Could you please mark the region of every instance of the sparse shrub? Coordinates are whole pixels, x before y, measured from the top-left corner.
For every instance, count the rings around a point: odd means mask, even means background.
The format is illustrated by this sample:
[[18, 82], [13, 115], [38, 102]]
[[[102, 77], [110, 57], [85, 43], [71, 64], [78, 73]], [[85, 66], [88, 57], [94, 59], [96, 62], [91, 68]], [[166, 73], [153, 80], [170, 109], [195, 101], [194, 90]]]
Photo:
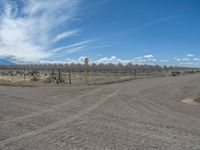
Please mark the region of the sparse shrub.
[[196, 72], [193, 70], [189, 71], [186, 71], [183, 73], [188, 74], [194, 74]]
[[196, 70], [196, 73], [200, 73], [200, 70]]
[[51, 83], [51, 78], [49, 76], [45, 81], [44, 79], [44, 83]]
[[38, 81], [39, 79], [39, 75], [37, 74], [33, 74], [31, 80], [32, 81]]
[[194, 101], [200, 103], [200, 97], [199, 97], [194, 100]]
[[65, 78], [61, 77], [56, 80], [58, 85], [60, 83], [65, 83]]
[[172, 73], [171, 71], [171, 76], [177, 76], [181, 75], [181, 72], [179, 71], [173, 71]]

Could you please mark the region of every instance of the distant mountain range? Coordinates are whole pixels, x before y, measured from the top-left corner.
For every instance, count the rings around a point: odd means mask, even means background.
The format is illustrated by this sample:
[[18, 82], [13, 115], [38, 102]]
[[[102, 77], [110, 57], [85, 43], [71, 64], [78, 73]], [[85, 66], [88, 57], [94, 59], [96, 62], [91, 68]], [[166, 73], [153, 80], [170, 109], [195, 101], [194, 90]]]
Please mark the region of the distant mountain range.
[[0, 65], [6, 65], [7, 63], [7, 65], [11, 64], [15, 64], [15, 63], [8, 59], [4, 58], [0, 58]]

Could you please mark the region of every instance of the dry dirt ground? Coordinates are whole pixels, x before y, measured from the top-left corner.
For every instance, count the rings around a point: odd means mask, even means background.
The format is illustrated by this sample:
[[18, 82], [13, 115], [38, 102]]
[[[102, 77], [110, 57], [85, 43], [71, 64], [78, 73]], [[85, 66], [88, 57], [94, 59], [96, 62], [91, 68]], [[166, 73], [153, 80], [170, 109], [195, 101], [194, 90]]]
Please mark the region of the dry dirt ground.
[[157, 149], [170, 150], [200, 150], [200, 104], [196, 103], [187, 103], [182, 100], [187, 99], [191, 99], [200, 95], [200, 74], [191, 75], [176, 77], [167, 77], [145, 78], [110, 85], [92, 86], [40, 86], [36, 87], [0, 86], [0, 150], [112, 150], [153, 150]]

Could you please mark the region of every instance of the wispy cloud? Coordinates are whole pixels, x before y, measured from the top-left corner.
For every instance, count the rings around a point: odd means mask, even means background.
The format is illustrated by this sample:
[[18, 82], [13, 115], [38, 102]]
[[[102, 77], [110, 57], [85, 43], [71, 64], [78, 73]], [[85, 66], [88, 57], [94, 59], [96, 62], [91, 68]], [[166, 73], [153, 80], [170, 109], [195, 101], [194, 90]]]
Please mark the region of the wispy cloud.
[[72, 30], [70, 31], [64, 32], [57, 35], [53, 38], [52, 42], [55, 43], [61, 40], [74, 35], [79, 32], [77, 31], [79, 30]]
[[52, 1], [54, 0], [46, 1], [36, 1], [30, 0], [18, 2], [8, 0], [1, 4], [2, 8], [1, 7], [0, 28], [0, 56], [11, 56], [26, 60], [44, 59], [48, 57], [53, 54], [49, 51], [53, 43], [50, 41], [57, 41], [72, 35], [78, 31], [72, 31], [66, 32], [56, 36], [54, 34], [54, 30], [64, 23], [67, 24], [72, 19], [76, 16], [76, 12], [79, 4], [79, 0], [66, 0]]
[[90, 49], [97, 49], [106, 48], [111, 46], [111, 44], [94, 44], [96, 45], [92, 45], [91, 44]]
[[68, 49], [67, 50], [66, 52], [69, 54], [76, 53], [82, 51], [86, 48], [88, 47], [84, 45], [82, 46], [80, 46]]
[[134, 30], [139, 30], [150, 26], [158, 23], [165, 22], [170, 20], [175, 19], [182, 16], [178, 15], [176, 16], [172, 16], [159, 19], [152, 21], [147, 23], [134, 28]]
[[73, 44], [61, 47], [57, 48], [54, 49], [49, 52], [54, 53], [56, 53], [61, 51], [70, 52], [68, 53], [77, 52], [78, 49], [87, 47], [89, 43], [93, 42], [90, 40], [86, 40], [88, 41], [83, 41]]
[[69, 45], [63, 46], [53, 49], [50, 51], [52, 55], [53, 54], [60, 52], [64, 52], [68, 54], [76, 53], [82, 51], [86, 50], [87, 49], [97, 49], [109, 47], [111, 45], [108, 43], [102, 43], [95, 40], [85, 40], [87, 41], [83, 41]]

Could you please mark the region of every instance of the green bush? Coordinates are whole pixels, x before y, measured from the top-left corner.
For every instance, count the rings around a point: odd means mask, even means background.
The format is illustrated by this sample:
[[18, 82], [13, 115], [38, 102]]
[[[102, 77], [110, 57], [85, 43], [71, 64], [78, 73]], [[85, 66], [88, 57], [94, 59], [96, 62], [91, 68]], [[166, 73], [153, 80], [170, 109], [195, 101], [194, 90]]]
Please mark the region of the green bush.
[[33, 74], [31, 80], [32, 81], [38, 81], [39, 79], [39, 75], [37, 74]]
[[173, 71], [172, 73], [171, 71], [171, 76], [177, 76], [181, 75], [181, 72], [179, 71]]

